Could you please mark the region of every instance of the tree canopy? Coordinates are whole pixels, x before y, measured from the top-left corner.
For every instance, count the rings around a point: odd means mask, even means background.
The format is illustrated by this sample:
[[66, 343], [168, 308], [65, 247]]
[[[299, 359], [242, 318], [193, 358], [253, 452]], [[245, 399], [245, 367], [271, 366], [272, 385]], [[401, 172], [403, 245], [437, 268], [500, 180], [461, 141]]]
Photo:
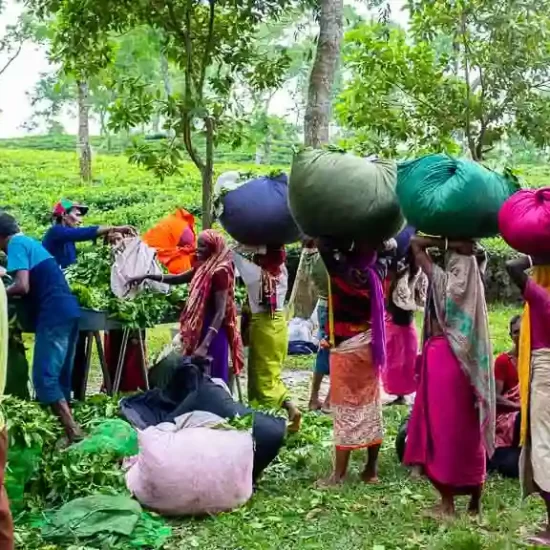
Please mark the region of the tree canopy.
[[[207, 228], [210, 223], [214, 146], [221, 140], [230, 140], [243, 121], [239, 94], [243, 92], [242, 81], [251, 89], [259, 92], [280, 86], [289, 60], [284, 47], [266, 54], [258, 45], [256, 38], [261, 23], [281, 17], [285, 10], [299, 6], [291, 0], [218, 0], [200, 1], [190, 0], [136, 1], [124, 0], [114, 3], [105, 0], [83, 3], [77, 0], [29, 0], [30, 5], [43, 17], [55, 16], [57, 26], [53, 44], [53, 57], [62, 62], [64, 71], [88, 79], [105, 69], [114, 59], [116, 38], [129, 31], [146, 26], [158, 33], [162, 53], [181, 73], [183, 81], [166, 95], [154, 89], [142, 78], [131, 73], [112, 82], [117, 96], [110, 108], [110, 127], [116, 130], [127, 130], [149, 122], [156, 113], [160, 113], [163, 127], [170, 139], [155, 143], [145, 142], [137, 144], [132, 159], [144, 165], [161, 177], [177, 172], [182, 150], [186, 151], [201, 172], [203, 179], [203, 223]], [[204, 148], [200, 151], [195, 138], [202, 133]]]
[[362, 23], [347, 34], [345, 49], [346, 70], [351, 74], [343, 92], [338, 110], [339, 119], [365, 147], [395, 153], [401, 145], [411, 152], [430, 150], [456, 150], [458, 144], [462, 143], [474, 159], [481, 160], [503, 136], [517, 133], [541, 146], [547, 145], [550, 138], [549, 126], [540, 124], [550, 109], [548, 90], [550, 83], [550, 48], [548, 40], [550, 29], [550, 2], [503, 0], [409, 0], [406, 5], [410, 15], [410, 27], [408, 31], [383, 24]]

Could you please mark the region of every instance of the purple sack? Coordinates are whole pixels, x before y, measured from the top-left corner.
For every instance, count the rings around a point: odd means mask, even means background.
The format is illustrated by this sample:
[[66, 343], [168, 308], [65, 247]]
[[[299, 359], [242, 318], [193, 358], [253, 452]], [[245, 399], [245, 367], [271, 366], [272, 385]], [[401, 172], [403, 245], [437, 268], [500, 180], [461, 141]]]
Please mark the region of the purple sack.
[[396, 257], [401, 258], [405, 257], [408, 251], [412, 237], [416, 234], [416, 230], [413, 226], [407, 225], [395, 238], [397, 245]]
[[228, 191], [221, 199], [223, 206], [223, 211], [220, 217], [220, 221], [225, 230], [237, 241], [246, 245], [278, 245], [289, 244], [300, 240], [301, 233], [294, 221], [288, 206], [288, 179], [286, 173], [274, 178], [266, 177], [257, 178], [247, 182], [236, 189]]

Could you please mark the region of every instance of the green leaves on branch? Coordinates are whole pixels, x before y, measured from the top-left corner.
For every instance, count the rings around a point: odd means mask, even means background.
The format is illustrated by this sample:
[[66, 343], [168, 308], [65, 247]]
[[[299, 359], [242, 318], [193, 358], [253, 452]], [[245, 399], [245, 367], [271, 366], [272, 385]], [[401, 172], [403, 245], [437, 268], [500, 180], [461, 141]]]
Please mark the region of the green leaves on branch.
[[342, 95], [338, 113], [341, 122], [354, 132], [354, 138], [366, 148], [394, 153], [400, 149], [416, 153], [426, 150], [454, 150], [461, 143], [475, 160], [480, 160], [504, 137], [515, 133], [544, 146], [550, 141], [550, 126], [537, 124], [550, 109], [549, 89], [550, 83], [550, 1], [480, 0], [409, 0], [410, 25], [409, 32], [386, 25], [362, 25], [349, 33], [346, 40], [345, 60], [351, 76]]
[[354, 129], [361, 152], [394, 155], [404, 146], [415, 153], [442, 148], [446, 150], [454, 149], [453, 133], [460, 123], [463, 108], [464, 86], [458, 79], [446, 73], [434, 49], [424, 42], [410, 43], [404, 30], [379, 24], [363, 24], [348, 33], [345, 39], [344, 57], [346, 65], [352, 76], [345, 86], [337, 106], [337, 115], [343, 126]]

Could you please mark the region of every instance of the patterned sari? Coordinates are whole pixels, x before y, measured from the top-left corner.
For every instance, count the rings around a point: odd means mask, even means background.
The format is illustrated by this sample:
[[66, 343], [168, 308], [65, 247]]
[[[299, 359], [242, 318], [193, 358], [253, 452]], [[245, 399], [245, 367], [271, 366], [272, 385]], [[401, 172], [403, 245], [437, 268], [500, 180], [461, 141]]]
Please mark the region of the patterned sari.
[[[374, 259], [364, 268], [349, 266], [346, 274], [329, 258], [324, 259], [330, 276], [329, 285], [329, 316], [326, 331], [333, 346], [330, 353], [331, 391], [331, 409], [334, 420], [334, 437], [336, 450], [353, 450], [381, 444], [383, 437], [383, 428], [380, 392], [380, 369], [385, 359], [384, 335], [384, 312], [382, 286], [382, 279], [379, 272], [375, 270]], [[377, 327], [378, 339], [377, 346], [373, 344], [373, 327]]]

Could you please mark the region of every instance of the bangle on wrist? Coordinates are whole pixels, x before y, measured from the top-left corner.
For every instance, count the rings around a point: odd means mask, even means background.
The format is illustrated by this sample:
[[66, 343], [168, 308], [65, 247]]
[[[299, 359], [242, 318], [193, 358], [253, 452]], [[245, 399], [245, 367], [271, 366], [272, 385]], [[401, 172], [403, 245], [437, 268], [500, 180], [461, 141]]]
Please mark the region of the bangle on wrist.
[[216, 334], [218, 333], [218, 329], [215, 328], [211, 326], [209, 327], [207, 332], [214, 332]]
[[528, 255], [527, 258], [529, 262], [529, 268], [532, 269], [534, 264], [533, 261], [532, 256]]

